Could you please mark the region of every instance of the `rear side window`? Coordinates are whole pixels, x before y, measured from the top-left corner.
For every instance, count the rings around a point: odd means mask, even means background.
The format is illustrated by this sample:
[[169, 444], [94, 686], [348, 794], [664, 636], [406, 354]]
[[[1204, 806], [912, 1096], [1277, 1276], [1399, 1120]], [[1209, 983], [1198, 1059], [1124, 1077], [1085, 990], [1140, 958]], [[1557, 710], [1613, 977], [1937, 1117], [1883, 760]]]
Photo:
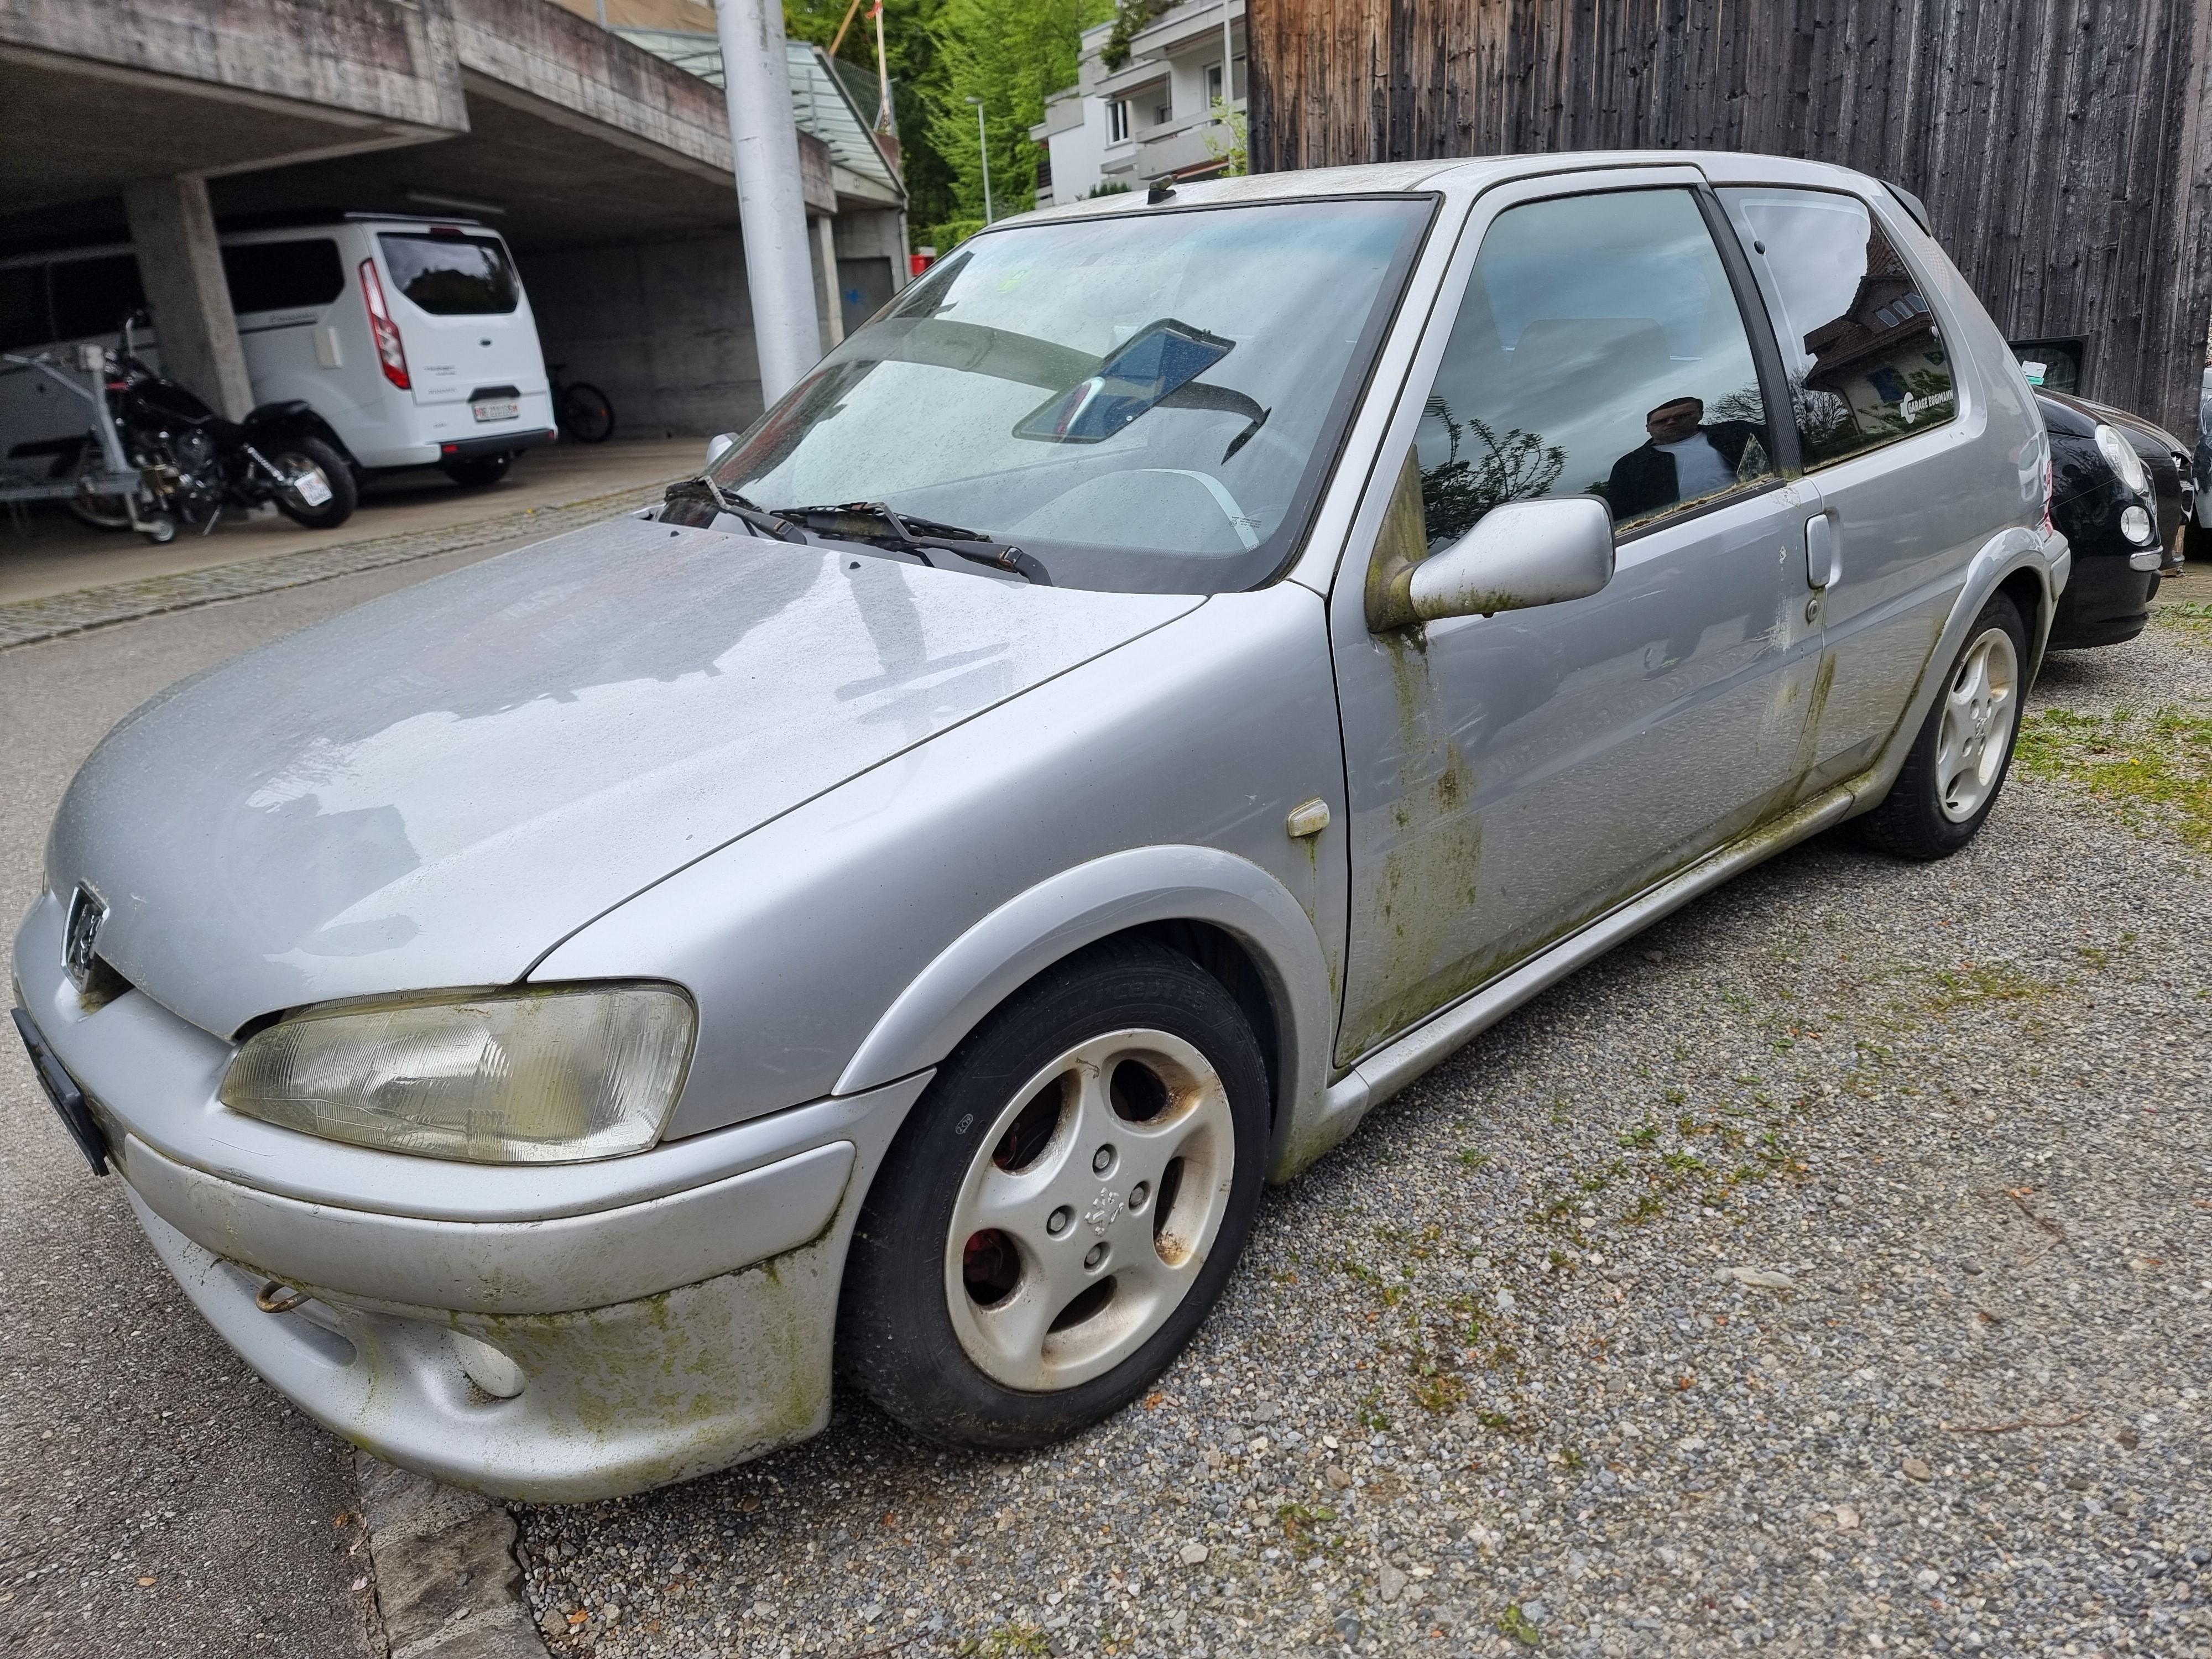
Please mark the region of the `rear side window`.
[[51, 269], [51, 290], [56, 339], [70, 339], [116, 332], [126, 315], [147, 304], [135, 254], [125, 253], [55, 264]]
[[1774, 476], [1773, 447], [1744, 319], [1705, 218], [1689, 191], [1657, 189], [1545, 200], [1510, 208], [1487, 231], [1417, 434], [1428, 546], [1439, 551], [1500, 502], [1584, 492], [1601, 496], [1624, 530], [1766, 483]]
[[1806, 464], [1813, 468], [1948, 421], [1956, 412], [1955, 388], [1944, 344], [1916, 276], [1863, 203], [1840, 193], [1758, 187], [1723, 189], [1719, 193], [1753, 268], [1776, 325]]
[[54, 338], [46, 305], [45, 265], [36, 264], [0, 269], [0, 350], [12, 350], [45, 343]]
[[224, 246], [222, 257], [234, 312], [246, 313], [325, 305], [340, 296], [347, 285], [336, 241], [330, 238]]
[[512, 313], [519, 303], [520, 284], [503, 246], [495, 238], [388, 232], [379, 236], [385, 262], [398, 290], [422, 311], [439, 315]]

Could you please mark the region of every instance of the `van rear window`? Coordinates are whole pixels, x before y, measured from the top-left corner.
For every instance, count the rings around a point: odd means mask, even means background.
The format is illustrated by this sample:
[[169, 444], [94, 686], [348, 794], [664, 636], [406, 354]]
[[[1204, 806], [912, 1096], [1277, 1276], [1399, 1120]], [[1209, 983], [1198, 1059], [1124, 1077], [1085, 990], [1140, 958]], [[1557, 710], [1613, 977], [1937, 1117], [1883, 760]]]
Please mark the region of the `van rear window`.
[[379, 236], [385, 260], [397, 289], [422, 310], [438, 315], [504, 314], [517, 309], [520, 285], [502, 244], [495, 238], [388, 232]]
[[326, 305], [345, 290], [346, 280], [335, 240], [323, 238], [226, 246], [221, 252], [234, 312], [244, 313]]

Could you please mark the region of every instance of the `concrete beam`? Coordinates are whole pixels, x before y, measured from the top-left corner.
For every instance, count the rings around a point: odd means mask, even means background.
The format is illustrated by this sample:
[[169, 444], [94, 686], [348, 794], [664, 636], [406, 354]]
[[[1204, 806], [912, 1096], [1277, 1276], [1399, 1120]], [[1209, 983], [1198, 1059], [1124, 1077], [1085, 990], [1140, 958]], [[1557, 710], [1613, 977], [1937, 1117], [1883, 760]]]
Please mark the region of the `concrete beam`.
[[251, 386], [227, 284], [206, 181], [194, 175], [133, 181], [124, 189], [124, 202], [141, 275], [154, 315], [164, 373], [196, 392], [222, 416], [240, 420], [253, 404]]
[[[732, 150], [723, 91], [546, 0], [453, 0], [459, 53], [469, 95], [493, 100], [728, 186], [732, 176]], [[800, 136], [802, 182], [810, 211], [835, 214], [838, 208], [828, 147], [803, 132]]]
[[463, 132], [466, 121], [455, 58], [449, 0], [315, 0], [315, 3], [242, 5], [226, 0], [10, 0], [0, 8], [0, 43], [232, 91], [426, 129]]

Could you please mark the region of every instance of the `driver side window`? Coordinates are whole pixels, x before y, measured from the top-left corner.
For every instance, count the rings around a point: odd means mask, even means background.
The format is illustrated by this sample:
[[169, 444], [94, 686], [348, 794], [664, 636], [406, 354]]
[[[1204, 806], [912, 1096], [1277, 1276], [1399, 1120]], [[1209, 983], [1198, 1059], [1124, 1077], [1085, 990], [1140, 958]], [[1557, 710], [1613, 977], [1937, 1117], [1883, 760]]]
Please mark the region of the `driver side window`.
[[1608, 192], [1526, 204], [1502, 213], [1487, 232], [1419, 428], [1416, 451], [1427, 546], [1432, 553], [1462, 536], [1492, 507], [1504, 501], [1586, 492], [1605, 500], [1619, 530], [1637, 529], [1774, 478], [1773, 447], [1752, 350], [1732, 289], [1692, 193], [1672, 188]]

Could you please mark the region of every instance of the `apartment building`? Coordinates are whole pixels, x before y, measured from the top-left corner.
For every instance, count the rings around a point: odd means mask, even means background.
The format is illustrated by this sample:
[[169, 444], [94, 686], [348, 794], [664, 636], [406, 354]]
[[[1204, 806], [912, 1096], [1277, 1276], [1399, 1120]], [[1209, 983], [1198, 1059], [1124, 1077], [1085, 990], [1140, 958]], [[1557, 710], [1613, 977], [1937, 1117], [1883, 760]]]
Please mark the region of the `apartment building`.
[[[1230, 111], [1241, 113], [1246, 100], [1244, 0], [1186, 0], [1166, 9], [1133, 37], [1130, 56], [1120, 68], [1109, 70], [1100, 58], [1112, 26], [1104, 23], [1084, 33], [1078, 83], [1049, 97], [1044, 120], [1030, 129], [1031, 140], [1048, 147], [1049, 161], [1040, 167], [1037, 198], [1040, 207], [1079, 199], [1109, 184], [1142, 189], [1158, 180], [1208, 178], [1227, 170], [1230, 133], [1212, 108], [1225, 95]], [[1224, 84], [1224, 26], [1228, 40], [1228, 75]]]

